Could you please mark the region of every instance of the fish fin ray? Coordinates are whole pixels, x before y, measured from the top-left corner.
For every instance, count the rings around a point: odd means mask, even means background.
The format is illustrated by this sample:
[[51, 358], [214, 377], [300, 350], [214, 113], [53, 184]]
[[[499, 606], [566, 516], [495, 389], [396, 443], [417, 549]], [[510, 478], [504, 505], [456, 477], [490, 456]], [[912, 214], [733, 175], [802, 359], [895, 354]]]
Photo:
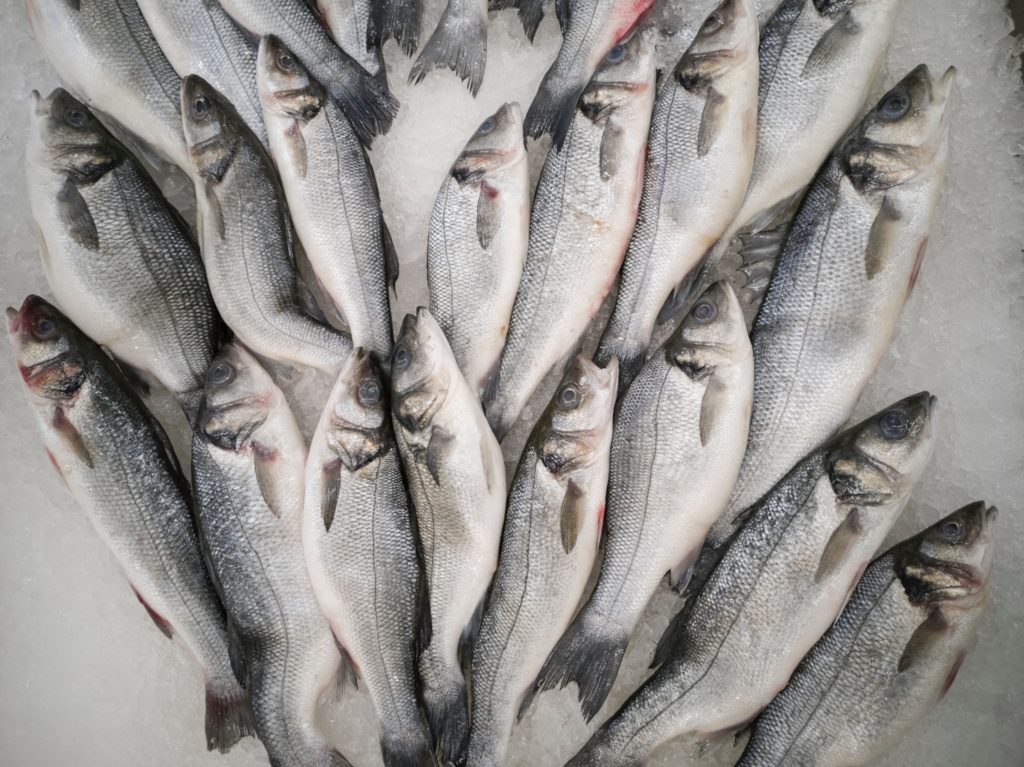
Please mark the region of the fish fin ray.
[[72, 179], [68, 178], [57, 194], [58, 210], [60, 219], [73, 239], [80, 245], [91, 251], [97, 251], [99, 247], [99, 235], [94, 219], [84, 198], [77, 186]]
[[568, 554], [572, 552], [577, 542], [585, 509], [586, 490], [571, 479], [569, 479], [561, 507], [560, 522], [560, 534], [563, 551]]
[[436, 484], [440, 485], [440, 466], [447, 448], [453, 442], [454, 438], [449, 432], [439, 426], [434, 426], [425, 453], [425, 461], [428, 471]]
[[833, 574], [844, 564], [853, 545], [863, 531], [862, 515], [858, 508], [853, 508], [833, 532], [822, 553], [814, 578], [814, 583], [820, 583]]
[[702, 157], [706, 156], [715, 143], [721, 133], [726, 114], [727, 98], [713, 87], [709, 87], [707, 93], [698, 132], [697, 151], [697, 156]]
[[492, 187], [485, 180], [480, 183], [480, 190], [477, 207], [476, 230], [479, 243], [482, 248], [487, 249], [500, 229], [502, 221], [503, 202], [500, 191], [496, 188]]
[[476, 97], [483, 79], [487, 56], [487, 20], [486, 11], [482, 14], [470, 13], [461, 15], [448, 3], [437, 26], [410, 71], [409, 81], [419, 84], [429, 72], [437, 68], [448, 68], [455, 72], [458, 77], [465, 82], [472, 95]]
[[835, 23], [819, 40], [810, 54], [804, 66], [801, 76], [805, 78], [809, 76], [816, 70], [828, 67], [844, 54], [854, 39], [860, 32], [861, 28], [848, 10]]

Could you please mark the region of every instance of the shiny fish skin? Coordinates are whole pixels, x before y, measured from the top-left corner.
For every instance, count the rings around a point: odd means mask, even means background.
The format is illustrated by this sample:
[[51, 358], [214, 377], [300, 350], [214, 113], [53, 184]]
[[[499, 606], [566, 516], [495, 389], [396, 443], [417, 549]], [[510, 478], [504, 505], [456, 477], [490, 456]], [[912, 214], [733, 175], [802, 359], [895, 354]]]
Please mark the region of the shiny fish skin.
[[305, 559], [317, 600], [337, 639], [350, 658], [372, 700], [378, 716], [383, 757], [386, 765], [430, 765], [430, 748], [416, 697], [415, 637], [417, 633], [421, 576], [411, 510], [392, 429], [385, 383], [379, 365], [366, 350], [357, 347], [347, 361], [328, 400], [312, 440], [306, 471], [305, 511], [302, 525]]
[[858, 579], [907, 502], [932, 450], [934, 398], [925, 393], [906, 398], [852, 428], [802, 460], [755, 508], [699, 590], [670, 625], [658, 647], [654, 661], [661, 666], [569, 763], [572, 767], [641, 765], [658, 745], [683, 734], [701, 750], [736, 734], [781, 690], [803, 656], [832, 623]]
[[461, 372], [478, 397], [499, 363], [526, 255], [530, 209], [530, 184], [526, 151], [522, 135], [522, 113], [517, 103], [505, 104], [479, 127], [448, 173], [436, 199], [430, 225], [426, 260], [430, 311], [446, 335]]
[[928, 714], [947, 692], [974, 641], [989, 599], [995, 508], [980, 502], [964, 507], [879, 557], [869, 566], [841, 616], [801, 663], [788, 685], [759, 717], [738, 767], [851, 767], [874, 764]]
[[648, 147], [646, 171], [636, 227], [624, 260], [617, 302], [596, 357], [600, 362], [615, 355], [621, 363], [620, 388], [624, 390], [641, 366], [661, 309], [670, 295], [691, 272], [732, 222], [742, 201], [753, 162], [756, 135], [758, 67], [758, 28], [751, 0], [724, 0], [709, 16], [670, 77], [665, 77], [656, 99]]
[[169, 637], [179, 636], [202, 668], [206, 686], [206, 747], [226, 751], [241, 738], [253, 733], [252, 714], [230, 664], [225, 613], [206, 568], [194, 525], [190, 492], [165, 433], [142, 404], [133, 388], [106, 354], [51, 305], [36, 296], [28, 296], [20, 311], [7, 309], [10, 338], [48, 456], [72, 494], [112, 554], [157, 627]]
[[190, 419], [196, 413], [208, 364], [215, 353], [221, 329], [196, 244], [183, 220], [134, 157], [105, 129], [84, 105], [59, 88], [44, 99], [33, 93], [32, 128], [26, 159], [29, 196], [39, 238], [44, 272], [58, 302], [83, 331], [132, 368], [153, 376], [178, 399]]
[[541, 382], [554, 367], [567, 362], [614, 284], [634, 226], [641, 193], [646, 143], [654, 97], [654, 47], [649, 35], [634, 35], [625, 45], [611, 52], [582, 96], [563, 148], [552, 148], [546, 159], [533, 202], [528, 251], [521, 284], [512, 311], [507, 341], [496, 383], [492, 381], [485, 401], [488, 419], [500, 440], [508, 432]]
[[51, 64], [68, 88], [95, 110], [113, 119], [131, 133], [141, 146], [152, 150], [187, 173], [191, 172], [182, 131], [178, 97], [180, 79], [154, 39], [134, 0], [89, 0], [83, 3], [64, 0], [27, 0], [29, 20], [36, 38]]
[[505, 509], [505, 473], [500, 449], [485, 420], [477, 398], [463, 378], [439, 325], [423, 307], [405, 318], [393, 355], [391, 390], [396, 435], [415, 510], [429, 596], [429, 626], [424, 615], [420, 636], [420, 693], [440, 762], [452, 760], [464, 751], [469, 730], [466, 691], [460, 660], [476, 633], [482, 601], [496, 567]]
[[183, 80], [181, 99], [185, 116], [185, 130], [195, 171], [199, 237], [211, 291], [222, 317], [240, 340], [256, 353], [283, 363], [308, 366], [334, 374], [352, 348], [350, 338], [313, 320], [301, 308], [297, 294], [299, 289], [288, 215], [274, 169], [264, 148], [221, 95], [196, 75]]
[[336, 43], [368, 72], [376, 77], [386, 86], [387, 82], [386, 70], [380, 46], [369, 42], [369, 24], [375, 0], [318, 0], [317, 5], [321, 17], [327, 25], [332, 37]]
[[481, 767], [504, 764], [512, 727], [531, 698], [531, 687], [545, 657], [569, 623], [589, 580], [598, 547], [604, 513], [617, 374], [616, 362], [602, 370], [581, 356], [572, 364], [522, 455], [509, 495], [499, 563], [473, 652], [472, 722], [467, 764]]
[[410, 82], [420, 83], [429, 72], [436, 68], [448, 67], [463, 81], [473, 96], [476, 96], [483, 80], [487, 57], [488, 0], [449, 0], [437, 26], [410, 71]]
[[327, 623], [319, 610], [303, 561], [301, 533], [306, 446], [282, 393], [252, 356], [234, 343], [225, 346], [210, 366], [201, 419], [192, 441], [192, 482], [196, 498], [198, 522], [210, 568], [224, 602], [236, 647], [232, 662], [249, 695], [259, 738], [267, 749], [272, 767], [348, 767], [348, 763], [315, 728], [313, 717], [320, 698], [333, 691], [341, 659]]
[[[819, 174], [796, 217], [752, 331], [755, 365], [755, 397], [747, 454], [728, 509], [711, 533], [710, 542], [715, 545], [729, 537], [732, 520], [757, 500], [804, 454], [836, 432], [849, 418], [864, 386], [888, 347], [903, 306], [918, 274], [944, 178], [948, 146], [948, 99], [955, 78], [954, 69], [934, 79], [923, 65], [910, 73], [869, 113]], [[891, 118], [885, 111], [894, 105], [906, 107], [905, 113]]]
[[601, 707], [614, 682], [627, 645], [649, 599], [665, 576], [684, 571], [697, 555], [707, 531], [724, 506], [740, 465], [748, 427], [753, 383], [753, 360], [740, 306], [730, 286], [718, 282], [705, 293], [671, 339], [647, 363], [617, 406], [611, 451], [604, 556], [593, 592], [545, 663], [536, 684], [542, 690], [577, 682], [583, 715], [589, 722]]
[[397, 277], [397, 261], [385, 226], [373, 170], [362, 146], [343, 113], [289, 50], [277, 38], [267, 37], [260, 44], [259, 73], [260, 96], [276, 166], [286, 196], [291, 217], [307, 258], [326, 292], [345, 319], [355, 345], [363, 346], [386, 360], [391, 355], [393, 337], [389, 287]]

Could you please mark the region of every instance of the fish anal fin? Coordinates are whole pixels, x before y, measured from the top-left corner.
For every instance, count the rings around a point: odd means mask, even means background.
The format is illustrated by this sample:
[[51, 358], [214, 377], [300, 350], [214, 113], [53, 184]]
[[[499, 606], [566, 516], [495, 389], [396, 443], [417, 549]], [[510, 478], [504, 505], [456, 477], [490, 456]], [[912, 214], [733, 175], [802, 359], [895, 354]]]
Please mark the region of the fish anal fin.
[[81, 434], [68, 418], [62, 406], [56, 406], [54, 410], [51, 423], [56, 432], [68, 448], [84, 463], [90, 468], [94, 467], [93, 460]]
[[585, 510], [586, 491], [572, 479], [569, 479], [561, 507], [560, 528], [561, 543], [566, 554], [571, 553], [576, 546]]
[[476, 229], [479, 243], [482, 248], [487, 249], [501, 227], [502, 201], [500, 191], [483, 180], [480, 184], [480, 189], [477, 207]]
[[153, 609], [134, 586], [132, 586], [133, 592], [140, 603], [144, 608], [156, 627], [168, 638], [173, 638], [173, 630], [170, 622]]
[[727, 99], [713, 87], [709, 87], [707, 92], [698, 132], [697, 149], [698, 158], [706, 156], [715, 143], [721, 132], [726, 115]]
[[901, 673], [906, 671], [923, 662], [938, 649], [949, 633], [951, 625], [941, 609], [936, 608], [931, 611], [928, 616], [914, 631], [907, 643], [897, 665], [897, 671]]
[[440, 485], [440, 467], [446, 450], [454, 438], [449, 432], [439, 426], [434, 426], [425, 453], [425, 461], [427, 469], [436, 484]]
[[72, 179], [68, 178], [57, 194], [57, 200], [60, 219], [73, 239], [80, 245], [91, 251], [97, 251], [99, 247], [99, 236], [95, 222], [86, 202], [79, 189]]
[[814, 583], [820, 583], [838, 571], [846, 561], [850, 550], [859, 538], [863, 530], [862, 516], [859, 508], [853, 508], [846, 517], [833, 532], [822, 553], [814, 578]]

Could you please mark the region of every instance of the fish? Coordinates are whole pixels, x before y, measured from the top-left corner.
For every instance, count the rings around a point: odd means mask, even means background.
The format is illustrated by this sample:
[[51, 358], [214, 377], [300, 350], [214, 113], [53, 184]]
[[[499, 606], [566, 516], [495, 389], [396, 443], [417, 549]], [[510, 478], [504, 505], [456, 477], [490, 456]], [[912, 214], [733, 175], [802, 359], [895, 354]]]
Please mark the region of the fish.
[[479, 126], [447, 174], [435, 201], [429, 229], [426, 260], [430, 311], [446, 335], [464, 378], [479, 397], [499, 363], [526, 256], [529, 228], [531, 189], [527, 156], [522, 134], [522, 113], [518, 103], [506, 103]]
[[595, 357], [600, 363], [614, 355], [620, 360], [620, 389], [625, 389], [641, 367], [662, 308], [731, 223], [740, 206], [753, 163], [756, 136], [758, 71], [758, 28], [752, 0], [723, 0], [708, 16], [669, 77], [664, 78], [656, 97], [637, 224], [625, 256], [616, 304]]
[[287, 210], [274, 169], [266, 150], [223, 96], [196, 74], [183, 80], [181, 96], [185, 130], [196, 178], [199, 239], [211, 292], [224, 321], [244, 344], [255, 353], [284, 364], [309, 366], [334, 375], [351, 349], [351, 338], [314, 320], [303, 309]]
[[271, 147], [297, 236], [315, 274], [335, 308], [343, 316], [354, 343], [378, 354], [381, 359], [390, 359], [393, 337], [389, 292], [398, 276], [398, 260], [384, 221], [374, 172], [359, 140], [341, 110], [291, 51], [275, 37], [269, 36], [261, 41], [259, 59], [259, 86]]
[[712, 530], [709, 543], [716, 546], [729, 537], [736, 516], [754, 503], [806, 453], [832, 435], [849, 419], [863, 389], [889, 345], [905, 302], [916, 281], [943, 185], [948, 149], [949, 98], [956, 77], [953, 68], [934, 78], [924, 65], [914, 69], [879, 101], [852, 132], [815, 179], [793, 223], [752, 329], [755, 366], [755, 395], [747, 453], [727, 511]]
[[466, 683], [461, 665], [474, 641], [487, 588], [496, 568], [505, 508], [505, 471], [500, 449], [486, 422], [476, 396], [461, 374], [440, 326], [425, 307], [404, 319], [391, 361], [391, 398], [396, 436], [413, 503], [425, 573], [428, 604], [420, 623], [418, 666], [421, 698], [439, 761], [444, 764], [464, 752], [469, 732]]
[[583, 717], [589, 722], [602, 706], [616, 678], [625, 650], [651, 596], [667, 574], [674, 583], [696, 558], [708, 528], [723, 509], [740, 465], [748, 427], [753, 384], [753, 358], [739, 303], [728, 283], [716, 283], [701, 297], [675, 334], [646, 364], [618, 404], [611, 447], [604, 556], [593, 592], [546, 660], [535, 684], [539, 692], [576, 682]]
[[349, 767], [349, 763], [315, 727], [313, 717], [321, 700], [330, 700], [336, 693], [341, 658], [326, 619], [321, 614], [304, 564], [301, 531], [303, 513], [306, 446], [281, 391], [251, 354], [234, 342], [225, 345], [210, 365], [200, 419], [192, 439], [192, 481], [196, 502], [196, 517], [210, 569], [226, 609], [234, 644], [232, 663], [249, 696], [255, 717], [256, 731], [274, 766]]
[[388, 132], [400, 105], [383, 83], [368, 72], [348, 53], [338, 47], [322, 24], [313, 3], [303, 0], [221, 0], [220, 5], [242, 28], [258, 39], [273, 34], [299, 58], [343, 111], [362, 142], [368, 146], [375, 136]]
[[523, 275], [515, 300], [498, 375], [489, 382], [484, 400], [488, 419], [498, 438], [503, 440], [540, 384], [554, 367], [561, 374], [615, 282], [635, 224], [641, 194], [645, 152], [655, 92], [654, 47], [650, 35], [636, 35], [610, 51], [580, 100], [565, 143], [547, 154], [533, 201], [528, 249]]
[[564, 1], [563, 30], [563, 41], [555, 60], [545, 74], [525, 119], [526, 136], [536, 138], [546, 134], [551, 136], [554, 147], [561, 147], [568, 133], [576, 111], [577, 103], [599, 67], [613, 48], [630, 36], [644, 15], [654, 5], [654, 0], [560, 0], [555, 9]]
[[386, 88], [387, 74], [380, 45], [369, 43], [369, 26], [375, 0], [318, 0], [317, 7], [321, 18], [327, 26], [334, 41], [370, 74], [378, 78]]
[[487, 22], [488, 0], [449, 0], [437, 26], [412, 67], [409, 78], [410, 82], [420, 83], [432, 69], [448, 67], [463, 80], [473, 96], [477, 95], [484, 76], [487, 57]]
[[368, 691], [378, 715], [382, 755], [386, 765], [430, 765], [430, 747], [417, 702], [415, 642], [419, 623], [422, 587], [415, 529], [392, 427], [386, 381], [376, 355], [358, 346], [347, 360], [327, 402], [312, 439], [305, 480], [305, 500], [302, 535], [306, 563], [315, 594], [337, 640]]
[[222, 331], [196, 243], [184, 221], [133, 155], [108, 131], [84, 104], [59, 87], [44, 99], [33, 90], [30, 139], [26, 154], [26, 172], [30, 200], [45, 276], [59, 304], [81, 330], [107, 349], [130, 371], [152, 377], [173, 394], [191, 419], [197, 412], [207, 368], [216, 351]]
[[468, 765], [504, 765], [512, 727], [530, 704], [533, 683], [544, 659], [568, 625], [586, 587], [596, 557], [604, 513], [618, 365], [614, 359], [603, 369], [579, 355], [568, 370], [523, 452], [509, 494], [498, 567], [473, 651], [472, 668], [473, 687]]
[[956, 511], [875, 559], [868, 567], [840, 617], [800, 664], [787, 686], [757, 718], [739, 767], [767, 767], [771, 765], [872, 765], [920, 723], [947, 693], [975, 640], [990, 597], [996, 508], [978, 501]]
[[189, 173], [191, 169], [182, 132], [179, 100], [180, 78], [158, 45], [136, 3], [129, 0], [26, 0], [30, 25], [46, 57], [68, 89], [108, 121], [130, 133], [134, 144], [154, 163], [162, 159]]
[[246, 694], [231, 669], [226, 614], [206, 568], [194, 523], [190, 491], [167, 437], [113, 361], [60, 311], [38, 296], [28, 295], [20, 309], [7, 308], [8, 331], [29, 404], [34, 414], [49, 459], [126, 576], [138, 600], [161, 633], [181, 639], [203, 672], [206, 690], [205, 730], [207, 749], [225, 752], [243, 737], [253, 734], [253, 720]]
[[371, 13], [368, 30], [368, 40], [371, 45], [381, 46], [390, 39], [395, 39], [401, 50], [409, 57], [418, 49], [422, 15], [422, 0], [375, 0]]
[[741, 731], [784, 686], [799, 662], [837, 617], [849, 595], [906, 504], [929, 459], [934, 441], [935, 399], [925, 391], [888, 406], [809, 454], [751, 510], [714, 568], [669, 625], [654, 654], [655, 672], [601, 727], [568, 765], [640, 765], [659, 744], [680, 736], [698, 753], [706, 753]]

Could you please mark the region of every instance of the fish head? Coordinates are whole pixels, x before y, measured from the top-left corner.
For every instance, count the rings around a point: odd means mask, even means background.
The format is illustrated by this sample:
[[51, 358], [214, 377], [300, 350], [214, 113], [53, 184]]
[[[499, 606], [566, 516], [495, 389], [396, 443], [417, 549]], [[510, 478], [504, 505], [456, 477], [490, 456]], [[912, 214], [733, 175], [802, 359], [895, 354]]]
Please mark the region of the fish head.
[[701, 295], [665, 346], [665, 350], [669, 363], [681, 369], [692, 378], [702, 378], [711, 373], [718, 361], [732, 354], [739, 344], [747, 343], [747, 333], [741, 307], [733, 289], [728, 282], [721, 281], [713, 284]]
[[389, 443], [388, 419], [390, 413], [384, 378], [380, 365], [372, 353], [358, 346], [348, 357], [342, 369], [329, 406], [330, 410], [325, 425], [327, 443], [349, 468], [361, 467], [373, 460]]
[[592, 122], [596, 123], [610, 116], [619, 109], [644, 98], [649, 89], [653, 87], [655, 62], [653, 41], [650, 30], [644, 29], [636, 32], [627, 39], [617, 44], [607, 53], [581, 96], [577, 109]]
[[835, 495], [847, 505], [866, 506], [881, 506], [906, 497], [930, 458], [933, 442], [933, 429], [936, 398], [926, 392], [921, 392], [893, 404], [839, 435], [829, 449], [829, 475]]
[[398, 422], [411, 431], [418, 431], [427, 427], [433, 416], [443, 403], [451, 383], [444, 357], [451, 355], [443, 332], [426, 307], [419, 307], [414, 315], [407, 315], [404, 320], [392, 354], [391, 367], [391, 383], [392, 407]]
[[674, 71], [674, 77], [683, 88], [690, 92], [705, 90], [717, 79], [758, 55], [758, 35], [757, 12], [751, 0], [723, 0], [707, 17], [699, 29], [693, 41], [678, 62]]
[[578, 355], [570, 365], [532, 436], [540, 459], [551, 473], [560, 476], [592, 463], [598, 457], [598, 452], [609, 438], [618, 382], [618, 359], [613, 357], [603, 369], [582, 355]]
[[276, 36], [268, 35], [260, 40], [257, 64], [257, 76], [261, 102], [265, 109], [281, 116], [307, 122], [316, 117], [323, 108], [327, 95], [325, 90], [300, 61]]
[[20, 373], [28, 389], [40, 400], [66, 402], [75, 398], [86, 378], [85, 350], [82, 345], [83, 337], [78, 329], [55, 307], [38, 296], [28, 295], [19, 309], [7, 308], [9, 337], [16, 356]]
[[844, 170], [854, 187], [861, 191], [884, 190], [907, 182], [942, 164], [946, 158], [948, 143], [948, 103], [957, 72], [952, 66], [937, 78], [932, 76], [927, 66], [922, 64], [914, 69], [886, 94], [858, 125], [844, 143], [840, 153]]
[[125, 157], [124, 151], [107, 130], [85, 105], [62, 88], [57, 88], [43, 99], [38, 92], [32, 91], [32, 123], [27, 154], [31, 160], [69, 177], [77, 183], [90, 183], [104, 175]]
[[181, 109], [185, 139], [191, 164], [199, 176], [209, 181], [220, 182], [230, 167], [239, 145], [243, 129], [243, 123], [236, 110], [227, 99], [201, 77], [193, 74], [183, 79], [181, 89]]
[[451, 174], [458, 183], [462, 184], [479, 180], [487, 174], [512, 165], [524, 158], [525, 148], [522, 111], [518, 102], [509, 102], [502, 105], [497, 111], [482, 122], [452, 167]]
[[268, 374], [253, 356], [234, 341], [223, 346], [208, 367], [198, 422], [198, 434], [210, 443], [226, 450], [241, 450], [248, 444], [251, 436], [267, 419], [271, 411], [279, 404], [280, 392]]

